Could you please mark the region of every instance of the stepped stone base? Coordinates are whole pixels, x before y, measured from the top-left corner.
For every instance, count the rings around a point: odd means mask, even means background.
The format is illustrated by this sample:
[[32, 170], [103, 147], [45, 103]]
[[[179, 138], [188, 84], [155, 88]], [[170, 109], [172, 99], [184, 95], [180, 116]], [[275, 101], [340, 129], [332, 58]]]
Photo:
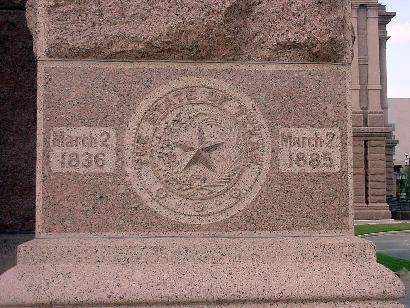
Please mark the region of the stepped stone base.
[[391, 213], [389, 209], [389, 206], [385, 203], [381, 203], [379, 204], [374, 204], [370, 205], [362, 204], [359, 205], [355, 204], [354, 209], [354, 219], [359, 220], [376, 220], [391, 219]]
[[19, 246], [18, 265], [0, 276], [0, 285], [5, 286], [0, 292], [0, 303], [5, 306], [72, 305], [92, 306], [111, 305], [131, 305], [139, 307], [218, 307], [403, 307], [395, 301], [404, 295], [404, 287], [397, 276], [376, 262], [374, 245], [367, 241], [350, 236], [290, 236], [255, 238], [246, 237], [218, 238], [171, 238], [108, 238], [95, 237], [79, 238], [38, 238]]

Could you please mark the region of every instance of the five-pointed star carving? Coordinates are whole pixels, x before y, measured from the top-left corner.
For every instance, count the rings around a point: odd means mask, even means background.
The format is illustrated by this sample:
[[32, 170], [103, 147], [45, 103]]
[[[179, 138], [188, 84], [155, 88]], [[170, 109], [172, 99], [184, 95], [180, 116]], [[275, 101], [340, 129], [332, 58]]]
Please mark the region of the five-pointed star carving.
[[189, 140], [180, 141], [176, 143], [186, 154], [182, 159], [180, 163], [181, 167], [181, 170], [185, 170], [197, 163], [200, 163], [208, 169], [214, 172], [215, 170], [215, 166], [212, 161], [210, 156], [211, 152], [215, 150], [225, 142], [221, 141], [206, 141], [205, 138], [204, 133], [201, 127], [198, 127], [198, 131], [195, 140]]

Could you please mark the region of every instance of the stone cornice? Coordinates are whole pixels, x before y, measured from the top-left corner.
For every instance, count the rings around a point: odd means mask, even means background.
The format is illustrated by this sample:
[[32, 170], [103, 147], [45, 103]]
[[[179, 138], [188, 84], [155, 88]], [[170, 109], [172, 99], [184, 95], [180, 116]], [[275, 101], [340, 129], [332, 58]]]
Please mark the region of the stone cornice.
[[388, 139], [386, 140], [386, 144], [387, 146], [391, 146], [393, 147], [397, 145], [398, 143], [399, 145], [399, 140], [393, 139]]
[[382, 137], [387, 138], [391, 135], [392, 129], [389, 127], [353, 127], [352, 129], [354, 138], [355, 137], [363, 137], [371, 139], [372, 138], [378, 138]]
[[384, 5], [380, 5], [379, 8], [379, 24], [382, 25], [386, 25], [396, 16], [396, 12], [387, 12], [386, 10], [386, 6]]
[[368, 7], [369, 8], [378, 8], [379, 6], [379, 4], [377, 0], [352, 0], [352, 8], [358, 8], [360, 5], [364, 5]]

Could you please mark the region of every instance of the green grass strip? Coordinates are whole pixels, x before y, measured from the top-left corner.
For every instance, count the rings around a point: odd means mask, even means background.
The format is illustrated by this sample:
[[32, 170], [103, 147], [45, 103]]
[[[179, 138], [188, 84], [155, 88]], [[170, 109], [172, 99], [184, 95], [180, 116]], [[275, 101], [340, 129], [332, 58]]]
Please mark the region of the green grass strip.
[[377, 253], [377, 261], [378, 263], [383, 265], [391, 270], [391, 271], [396, 272], [404, 268], [410, 270], [410, 261], [408, 260], [398, 258], [386, 255], [381, 253]]
[[400, 223], [396, 224], [376, 224], [356, 225], [354, 226], [355, 234], [356, 235], [360, 235], [374, 233], [382, 232], [399, 231], [410, 230], [410, 223]]

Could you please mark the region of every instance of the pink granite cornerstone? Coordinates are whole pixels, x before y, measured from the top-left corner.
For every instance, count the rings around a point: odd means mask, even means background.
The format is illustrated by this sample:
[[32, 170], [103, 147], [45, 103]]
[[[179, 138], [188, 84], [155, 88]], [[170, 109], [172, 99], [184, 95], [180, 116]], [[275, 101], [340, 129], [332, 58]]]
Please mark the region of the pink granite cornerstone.
[[403, 286], [394, 273], [376, 263], [374, 245], [353, 235], [352, 194], [352, 151], [349, 86], [352, 51], [352, 28], [350, 22], [350, 2], [345, 0], [317, 1], [244, 1], [94, 1], [39, 0], [29, 2], [27, 17], [34, 36], [38, 67], [37, 192], [36, 239], [18, 247], [18, 264], [0, 277], [0, 305], [23, 305], [181, 307], [403, 307], [396, 301], [405, 294]]

